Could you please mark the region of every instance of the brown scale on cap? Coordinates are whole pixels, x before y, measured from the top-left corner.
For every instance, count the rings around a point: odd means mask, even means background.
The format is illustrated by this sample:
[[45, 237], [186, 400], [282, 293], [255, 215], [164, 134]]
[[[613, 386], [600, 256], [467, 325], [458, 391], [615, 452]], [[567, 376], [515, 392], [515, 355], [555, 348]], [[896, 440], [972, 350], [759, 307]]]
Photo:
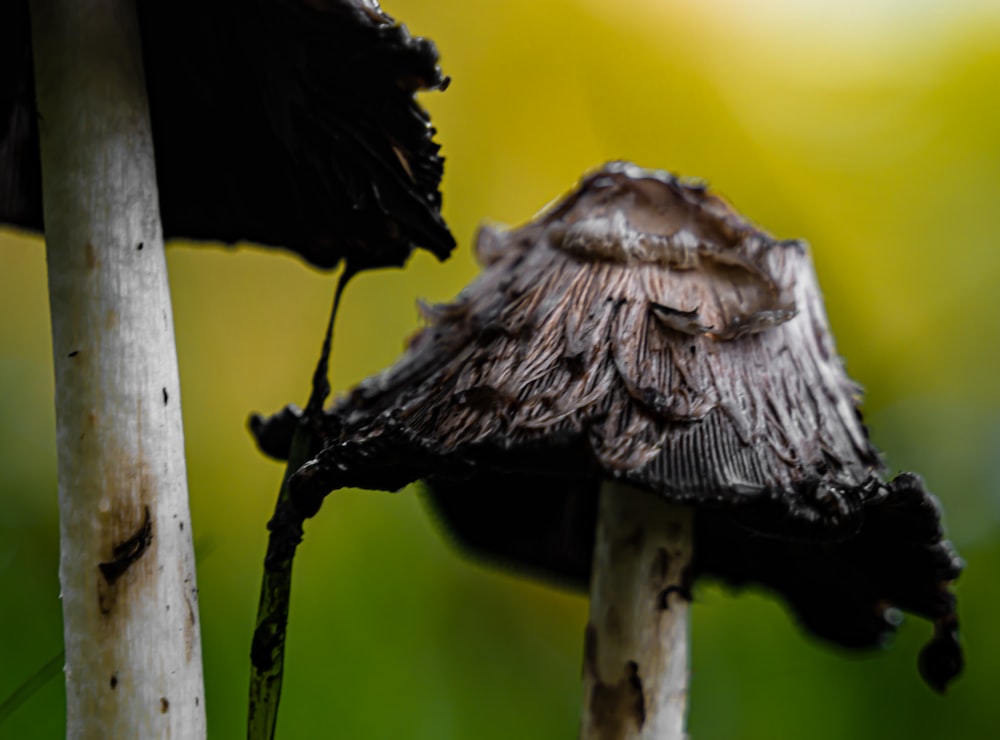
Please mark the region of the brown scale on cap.
[[425, 310], [428, 323], [393, 367], [361, 384], [329, 412], [329, 436], [323, 450], [297, 474], [296, 497], [304, 513], [314, 514], [326, 492], [346, 486], [394, 490], [416, 479], [427, 479], [434, 508], [458, 541], [481, 556], [585, 588], [589, 579], [599, 481], [616, 478], [697, 509], [694, 571], [736, 585], [758, 584], [782, 594], [811, 632], [846, 646], [877, 646], [896, 625], [894, 606], [936, 621], [938, 635], [921, 657], [921, 671], [940, 690], [961, 670], [954, 597], [948, 589], [962, 565], [942, 534], [937, 503], [912, 473], [885, 482], [886, 471], [861, 422], [858, 388], [846, 374], [835, 349], [807, 248], [801, 242], [773, 240], [704, 187], [617, 161], [587, 176], [577, 189], [520, 229], [481, 231], [477, 250], [485, 271], [453, 303]]

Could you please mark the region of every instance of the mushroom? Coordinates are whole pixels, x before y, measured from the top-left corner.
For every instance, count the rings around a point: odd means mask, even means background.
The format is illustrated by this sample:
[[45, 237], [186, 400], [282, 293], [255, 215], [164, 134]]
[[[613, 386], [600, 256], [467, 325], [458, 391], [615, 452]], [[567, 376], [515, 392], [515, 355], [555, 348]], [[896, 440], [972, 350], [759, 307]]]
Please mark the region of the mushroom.
[[[585, 647], [584, 737], [682, 737], [687, 674], [684, 614], [692, 583], [704, 575], [738, 586], [759, 585], [782, 597], [812, 634], [846, 647], [877, 647], [897, 626], [899, 608], [933, 620], [936, 634], [920, 655], [920, 672], [940, 692], [961, 670], [955, 598], [949, 588], [963, 565], [942, 534], [938, 504], [915, 474], [903, 473], [891, 480], [861, 421], [858, 386], [849, 379], [837, 354], [805, 243], [774, 240], [701, 185], [615, 161], [586, 176], [575, 190], [520, 229], [482, 229], [477, 244], [484, 271], [453, 303], [424, 310], [427, 321], [396, 365], [362, 383], [329, 410], [324, 448], [292, 478], [292, 498], [304, 516], [314, 515], [328, 491], [344, 487], [392, 490], [425, 478], [435, 510], [459, 542], [480, 556], [592, 591]], [[285, 454], [280, 419], [257, 427], [271, 455]]]
[[[442, 163], [428, 118], [413, 98], [419, 89], [445, 87], [432, 42], [410, 36], [371, 0], [299, 0], [139, 2], [132, 0], [13, 0], [0, 6], [0, 223], [45, 233], [55, 361], [61, 538], [61, 586], [66, 643], [67, 735], [201, 737], [205, 731], [199, 626], [176, 360], [163, 240], [171, 238], [256, 242], [290, 249], [320, 268], [345, 263], [335, 298], [357, 270], [403, 264], [416, 244], [445, 259], [455, 244], [440, 214]], [[325, 398], [329, 330], [314, 389]]]

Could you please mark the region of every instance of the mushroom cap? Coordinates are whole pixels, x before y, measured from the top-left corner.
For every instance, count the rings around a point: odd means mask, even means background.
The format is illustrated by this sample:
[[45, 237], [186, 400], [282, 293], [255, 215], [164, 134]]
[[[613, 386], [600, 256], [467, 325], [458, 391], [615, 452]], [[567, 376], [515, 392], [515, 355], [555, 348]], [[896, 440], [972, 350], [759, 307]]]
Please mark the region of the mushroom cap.
[[[442, 162], [428, 116], [414, 100], [415, 91], [446, 87], [434, 45], [393, 22], [373, 0], [181, 0], [166, 3], [142, 2], [138, 8], [165, 237], [255, 243], [290, 249], [318, 267], [331, 268], [346, 258], [355, 269], [403, 264], [416, 244], [445, 259], [455, 243], [440, 214]], [[40, 169], [27, 3], [17, 0], [0, 9], [0, 54], [10, 63], [0, 68], [0, 222], [42, 231]]]
[[885, 482], [885, 468], [861, 421], [858, 388], [846, 374], [835, 349], [807, 248], [800, 242], [774, 240], [700, 185], [616, 161], [585, 177], [577, 189], [524, 226], [508, 231], [485, 228], [477, 244], [484, 272], [451, 304], [425, 310], [428, 323], [393, 367], [361, 384], [331, 409], [325, 448], [297, 474], [293, 493], [305, 513], [314, 513], [324, 493], [343, 486], [394, 490], [416, 479], [427, 479], [433, 505], [458, 542], [489, 558], [582, 587], [589, 581], [598, 488], [602, 479], [621, 479], [663, 498], [696, 507], [695, 575], [710, 575], [735, 585], [758, 584], [782, 594], [811, 632], [846, 646], [878, 646], [897, 623], [895, 606], [934, 620], [939, 630], [923, 661], [928, 682], [940, 688], [960, 669], [954, 597], [948, 589], [962, 565], [942, 534], [937, 502], [910, 473]]

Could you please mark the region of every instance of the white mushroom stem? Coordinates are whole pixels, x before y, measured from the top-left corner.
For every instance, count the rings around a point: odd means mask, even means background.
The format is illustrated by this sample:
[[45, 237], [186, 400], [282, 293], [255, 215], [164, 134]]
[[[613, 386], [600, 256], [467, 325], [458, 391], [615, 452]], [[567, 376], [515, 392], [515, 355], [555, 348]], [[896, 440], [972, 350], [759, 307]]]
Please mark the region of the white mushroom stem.
[[155, 175], [153, 148], [134, 0], [30, 0], [41, 144], [45, 228], [55, 371], [61, 556], [60, 575], [63, 605], [67, 696], [67, 738], [200, 738], [206, 735], [197, 594], [187, 490], [177, 362]]
[[689, 508], [668, 504], [653, 494], [619, 482], [605, 482], [601, 489], [591, 585], [590, 616], [586, 631], [584, 655], [584, 695], [581, 740], [682, 740], [685, 736], [689, 641], [688, 636], [689, 576], [692, 553], [692, 513]]

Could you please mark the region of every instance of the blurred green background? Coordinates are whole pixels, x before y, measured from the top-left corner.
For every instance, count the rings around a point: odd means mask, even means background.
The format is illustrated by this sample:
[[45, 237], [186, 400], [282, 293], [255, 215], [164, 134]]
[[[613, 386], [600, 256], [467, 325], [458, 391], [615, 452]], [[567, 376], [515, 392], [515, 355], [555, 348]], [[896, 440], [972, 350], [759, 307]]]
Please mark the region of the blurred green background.
[[[805, 638], [780, 605], [765, 596], [702, 584], [696, 592], [690, 732], [694, 738], [1000, 738], [1000, 628], [1000, 394], [1000, 4], [967, 0], [784, 0], [488, 1], [386, 0], [386, 10], [437, 42], [452, 88], [426, 97], [446, 155], [445, 213], [462, 246], [448, 264], [417, 254], [407, 269], [362, 275], [345, 295], [332, 370], [339, 391], [392, 362], [418, 323], [416, 299], [449, 300], [477, 271], [468, 246], [481, 219], [517, 224], [572, 185], [583, 171], [613, 157], [705, 178], [743, 212], [779, 236], [810, 240], [834, 332], [852, 375], [867, 387], [866, 417], [893, 470], [919, 470], [944, 503], [949, 533], [969, 565], [958, 589], [969, 666], [945, 699], [930, 692], [916, 676], [916, 654], [931, 628], [910, 618], [889, 651], [854, 656]], [[395, 495], [347, 491], [333, 496], [310, 524], [297, 560], [280, 738], [573, 738], [577, 733], [584, 599], [463, 562], [439, 534], [414, 489]], [[183, 390], [190, 482], [199, 570], [210, 737], [243, 737], [249, 648], [268, 518], [282, 471], [255, 451], [243, 425], [248, 412], [304, 402], [334, 282], [284, 254], [179, 245], [169, 251]], [[52, 375], [43, 247], [37, 238], [0, 231], [0, 698], [8, 694], [61, 649]], [[57, 675], [0, 727], [0, 738], [55, 738], [64, 734], [63, 686]]]

